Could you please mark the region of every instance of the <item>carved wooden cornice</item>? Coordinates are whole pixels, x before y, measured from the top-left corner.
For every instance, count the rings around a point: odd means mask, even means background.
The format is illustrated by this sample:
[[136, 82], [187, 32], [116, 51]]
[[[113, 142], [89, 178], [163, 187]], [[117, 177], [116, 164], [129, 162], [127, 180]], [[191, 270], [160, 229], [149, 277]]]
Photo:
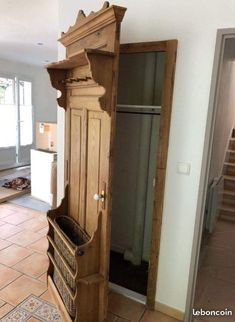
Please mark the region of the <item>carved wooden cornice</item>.
[[[75, 107], [73, 106], [69, 106], [68, 102], [66, 98], [66, 93], [68, 89], [76, 89], [76, 96], [96, 96], [99, 103], [98, 108], [102, 109], [108, 112], [109, 106], [107, 100], [103, 98], [106, 92], [106, 88], [108, 87], [112, 80], [104, 76], [106, 66], [110, 68], [112, 65], [115, 55], [112, 53], [94, 49], [84, 49], [77, 54], [67, 59], [53, 63], [47, 66], [51, 81], [53, 87], [61, 92], [61, 96], [57, 100], [59, 105], [65, 109], [69, 107]], [[87, 66], [86, 75], [74, 77], [70, 75], [69, 71], [82, 66]], [[101, 74], [101, 67], [103, 71]]]
[[[126, 9], [127, 8], [116, 6], [109, 6], [109, 2], [105, 2], [101, 10], [94, 12], [92, 11], [87, 17], [81, 9], [79, 12], [76, 21], [74, 25], [69, 27], [68, 31], [65, 33], [63, 32], [59, 40], [67, 49], [67, 57], [71, 55], [69, 51], [69, 47], [76, 42], [82, 41], [84, 38], [88, 38], [88, 43], [84, 46], [87, 48], [98, 48], [106, 50], [107, 44], [98, 44], [94, 47], [91, 42], [89, 45], [89, 36], [96, 37], [102, 37], [102, 30], [106, 28], [110, 25], [114, 23], [114, 24], [119, 25], [123, 19]], [[112, 39], [112, 37], [108, 37], [108, 41]]]

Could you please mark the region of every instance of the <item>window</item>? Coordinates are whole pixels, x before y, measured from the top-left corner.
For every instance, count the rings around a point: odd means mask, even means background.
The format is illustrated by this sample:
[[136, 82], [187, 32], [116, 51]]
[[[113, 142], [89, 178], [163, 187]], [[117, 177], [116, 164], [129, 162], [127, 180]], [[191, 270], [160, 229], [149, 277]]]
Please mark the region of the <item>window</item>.
[[20, 145], [23, 146], [32, 144], [33, 137], [32, 126], [32, 83], [27, 81], [19, 81], [19, 88], [20, 116]]
[[17, 145], [24, 146], [32, 144], [33, 139], [32, 110], [32, 83], [28, 81], [22, 80], [18, 80], [18, 78], [8, 78], [0, 77], [0, 148], [12, 147]]
[[7, 78], [0, 78], [0, 147], [16, 146], [17, 138], [17, 109], [15, 104], [14, 87], [14, 80]]

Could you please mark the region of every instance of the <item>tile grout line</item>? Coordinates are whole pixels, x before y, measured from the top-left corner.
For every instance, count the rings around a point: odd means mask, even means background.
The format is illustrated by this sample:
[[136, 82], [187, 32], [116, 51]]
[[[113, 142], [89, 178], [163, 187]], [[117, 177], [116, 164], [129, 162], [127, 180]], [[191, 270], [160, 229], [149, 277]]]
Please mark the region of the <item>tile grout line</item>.
[[142, 322], [141, 321], [145, 314], [147, 310], [146, 307], [145, 307], [143, 312], [138, 322]]

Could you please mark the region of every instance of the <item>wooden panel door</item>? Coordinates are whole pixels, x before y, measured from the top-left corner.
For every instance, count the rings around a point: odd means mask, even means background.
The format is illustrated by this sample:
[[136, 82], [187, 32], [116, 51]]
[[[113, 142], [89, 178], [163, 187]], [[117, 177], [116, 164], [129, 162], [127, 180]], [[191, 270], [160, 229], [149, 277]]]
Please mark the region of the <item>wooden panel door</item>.
[[100, 321], [104, 321], [102, 317], [106, 315], [107, 303], [108, 277], [109, 250], [110, 220], [110, 203], [111, 195], [109, 182], [111, 181], [111, 166], [112, 160], [110, 156], [111, 155], [113, 118], [114, 114], [110, 115], [105, 111], [92, 108], [85, 108], [81, 109], [72, 107], [67, 113], [70, 120], [70, 149], [68, 161], [69, 161], [69, 213], [91, 237], [96, 230], [98, 225], [98, 221], [100, 216], [100, 247], [99, 260], [100, 264], [99, 273], [104, 278], [103, 282], [99, 286], [99, 301], [97, 302], [100, 308]]

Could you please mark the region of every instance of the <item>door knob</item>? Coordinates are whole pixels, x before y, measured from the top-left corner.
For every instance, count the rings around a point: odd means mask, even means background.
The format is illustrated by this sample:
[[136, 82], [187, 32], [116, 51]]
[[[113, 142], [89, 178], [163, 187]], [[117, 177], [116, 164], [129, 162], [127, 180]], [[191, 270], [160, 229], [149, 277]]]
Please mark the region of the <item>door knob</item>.
[[103, 203], [105, 196], [104, 195], [104, 191], [102, 191], [101, 194], [95, 193], [93, 197], [94, 199], [94, 200], [98, 201], [102, 201]]

